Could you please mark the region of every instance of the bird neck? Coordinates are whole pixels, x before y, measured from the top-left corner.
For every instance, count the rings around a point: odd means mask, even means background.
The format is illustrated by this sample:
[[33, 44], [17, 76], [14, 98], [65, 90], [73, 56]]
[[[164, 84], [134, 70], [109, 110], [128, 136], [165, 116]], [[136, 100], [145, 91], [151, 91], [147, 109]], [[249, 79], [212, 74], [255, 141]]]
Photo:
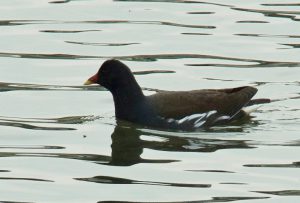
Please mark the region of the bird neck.
[[110, 90], [114, 98], [115, 102], [128, 103], [126, 104], [134, 103], [138, 102], [144, 99], [145, 97], [140, 87], [137, 83], [132, 83], [134, 84], [130, 84], [114, 88], [115, 89]]
[[143, 93], [141, 89], [138, 85], [134, 85], [125, 87], [127, 86], [117, 88], [111, 91], [113, 96], [115, 106], [115, 110], [116, 118], [120, 119], [129, 120], [129, 121], [134, 120], [145, 105], [144, 105], [146, 102], [146, 98]]

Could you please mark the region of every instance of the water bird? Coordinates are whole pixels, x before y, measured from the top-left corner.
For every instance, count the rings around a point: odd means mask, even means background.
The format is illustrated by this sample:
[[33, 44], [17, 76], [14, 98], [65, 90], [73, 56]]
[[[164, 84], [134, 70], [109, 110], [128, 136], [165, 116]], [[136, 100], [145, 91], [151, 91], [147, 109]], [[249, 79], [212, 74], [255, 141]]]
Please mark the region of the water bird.
[[246, 114], [243, 108], [252, 105], [271, 102], [269, 99], [251, 99], [257, 93], [257, 88], [249, 86], [244, 86], [235, 88], [219, 89], [206, 89], [186, 91], [159, 91], [153, 95], [145, 96], [142, 90], [130, 69], [125, 64], [118, 60], [114, 59], [110, 59], [105, 61], [101, 66], [96, 74], [89, 78], [83, 85], [99, 84], [109, 90], [112, 94], [114, 102], [116, 118], [150, 127], [177, 129], [195, 129], [201, 127], [208, 127], [222, 124], [226, 124], [241, 118], [245, 116]]

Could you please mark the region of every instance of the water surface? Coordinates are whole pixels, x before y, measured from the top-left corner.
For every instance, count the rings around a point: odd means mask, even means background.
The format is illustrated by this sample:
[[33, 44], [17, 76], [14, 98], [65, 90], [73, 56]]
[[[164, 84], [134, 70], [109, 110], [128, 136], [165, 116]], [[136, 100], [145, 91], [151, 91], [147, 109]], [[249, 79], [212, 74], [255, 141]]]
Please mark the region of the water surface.
[[[300, 66], [300, 3], [295, 1], [271, 1], [256, 0], [247, 2], [226, 0], [203, 1], [193, 0], [154, 0], [150, 1], [134, 0], [43, 0], [39, 1], [3, 0], [0, 4], [0, 148], [0, 202], [105, 202], [109, 201], [134, 202], [298, 202], [300, 198], [299, 154], [300, 108], [299, 104], [300, 92], [299, 70]], [[260, 89], [256, 97], [271, 98], [274, 102], [260, 107], [248, 122], [196, 132], [159, 131], [127, 123], [116, 123], [112, 98], [109, 92], [99, 87], [86, 87], [81, 84], [97, 70], [101, 63], [110, 58], [117, 58], [130, 66], [145, 93], [151, 94], [158, 90], [183, 90], [234, 87], [244, 85], [252, 85]]]

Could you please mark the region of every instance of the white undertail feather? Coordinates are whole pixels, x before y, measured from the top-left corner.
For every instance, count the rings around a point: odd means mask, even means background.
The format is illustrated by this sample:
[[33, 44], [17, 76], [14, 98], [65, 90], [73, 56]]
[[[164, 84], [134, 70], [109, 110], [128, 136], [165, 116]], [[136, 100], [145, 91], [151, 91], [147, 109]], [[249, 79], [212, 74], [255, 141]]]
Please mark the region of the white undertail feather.
[[249, 115], [254, 112], [258, 110], [261, 106], [262, 105], [257, 105], [259, 106], [250, 106], [242, 108], [243, 111], [248, 115]]

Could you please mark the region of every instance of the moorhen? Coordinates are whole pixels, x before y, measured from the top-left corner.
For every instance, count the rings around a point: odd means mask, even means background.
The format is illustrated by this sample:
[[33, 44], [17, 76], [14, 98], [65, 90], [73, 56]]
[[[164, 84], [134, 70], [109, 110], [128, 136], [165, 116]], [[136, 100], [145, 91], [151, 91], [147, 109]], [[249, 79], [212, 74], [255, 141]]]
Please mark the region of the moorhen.
[[115, 115], [117, 119], [128, 121], [152, 127], [177, 129], [186, 128], [191, 129], [199, 127], [228, 123], [246, 115], [242, 108], [246, 106], [262, 103], [269, 103], [270, 99], [259, 99], [251, 100], [258, 90], [254, 87], [246, 86], [228, 89], [209, 89], [186, 91], [159, 91], [155, 94], [149, 96], [145, 96], [142, 91], [131, 71], [126, 65], [118, 60], [111, 59], [104, 62], [97, 73], [86, 81], [84, 85], [98, 84], [106, 88], [112, 93], [115, 107]]

